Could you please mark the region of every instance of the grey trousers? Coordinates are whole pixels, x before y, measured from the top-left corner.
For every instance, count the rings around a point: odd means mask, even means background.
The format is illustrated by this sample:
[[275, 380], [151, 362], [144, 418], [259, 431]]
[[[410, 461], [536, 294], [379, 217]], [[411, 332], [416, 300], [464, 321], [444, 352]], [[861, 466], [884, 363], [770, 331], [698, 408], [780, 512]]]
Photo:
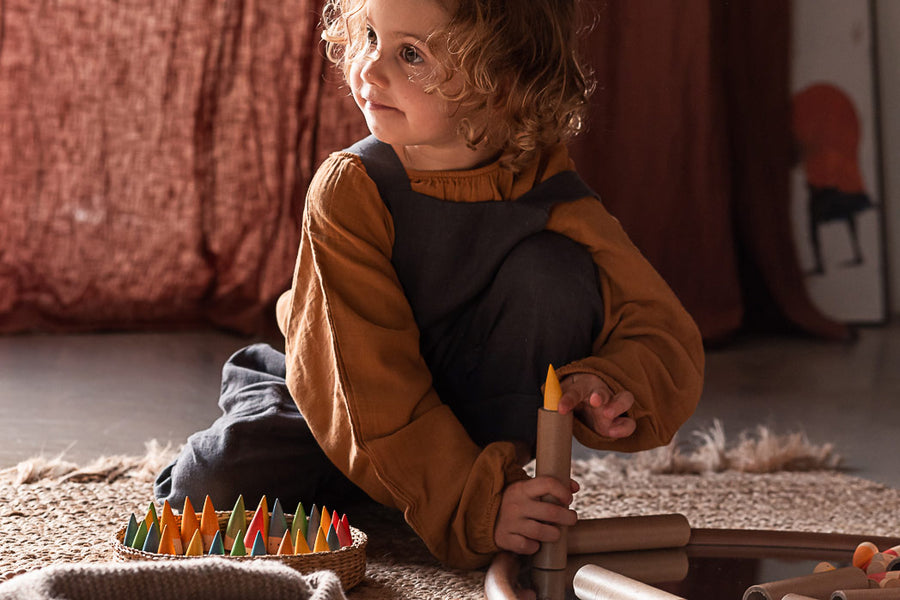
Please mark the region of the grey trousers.
[[[443, 336], [424, 356], [433, 376], [435, 389], [480, 446], [499, 440], [520, 441], [533, 448], [536, 435], [536, 410], [542, 403], [540, 389], [550, 363], [559, 366], [588, 355], [603, 324], [603, 306], [596, 267], [584, 248], [559, 234], [543, 232], [525, 239], [508, 255], [489, 288], [448, 327], [442, 327]], [[250, 509], [264, 493], [271, 504], [278, 497], [288, 511], [299, 502], [339, 507], [363, 494], [331, 464], [318, 446], [285, 385], [285, 355], [267, 345], [253, 345], [236, 352], [225, 364], [219, 405], [223, 413], [208, 429], [191, 435], [177, 459], [162, 471], [155, 482], [155, 495], [179, 510], [187, 496], [198, 509], [208, 493], [218, 510], [230, 508], [240, 493]]]

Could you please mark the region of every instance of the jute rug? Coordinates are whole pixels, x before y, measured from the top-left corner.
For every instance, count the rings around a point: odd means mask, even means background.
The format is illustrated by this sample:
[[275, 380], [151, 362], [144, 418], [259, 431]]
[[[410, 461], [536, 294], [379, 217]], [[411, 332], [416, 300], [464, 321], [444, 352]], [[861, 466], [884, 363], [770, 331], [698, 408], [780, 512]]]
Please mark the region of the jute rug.
[[[900, 491], [840, 472], [839, 459], [829, 446], [813, 446], [802, 435], [776, 436], [763, 429], [741, 436], [729, 447], [720, 426], [694, 436], [690, 452], [680, 444], [628, 458], [613, 454], [573, 462], [573, 477], [582, 483], [574, 507], [584, 518], [681, 512], [694, 527], [764, 529], [890, 536], [899, 535]], [[49, 564], [110, 561], [110, 539], [131, 512], [144, 513], [151, 498], [153, 478], [175, 450], [150, 443], [144, 457], [108, 457], [82, 467], [57, 459], [34, 459], [0, 473], [0, 581]], [[365, 580], [347, 594], [350, 600], [483, 598], [484, 571], [462, 571], [443, 568], [395, 513], [369, 506], [363, 513], [353, 513], [355, 524], [369, 535]]]

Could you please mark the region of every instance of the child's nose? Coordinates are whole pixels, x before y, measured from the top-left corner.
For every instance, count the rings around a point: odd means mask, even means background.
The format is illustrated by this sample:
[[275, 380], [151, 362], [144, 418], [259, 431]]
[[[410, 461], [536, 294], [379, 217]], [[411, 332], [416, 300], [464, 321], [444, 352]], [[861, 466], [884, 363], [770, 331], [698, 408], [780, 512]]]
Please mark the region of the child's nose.
[[387, 81], [383, 56], [381, 52], [374, 52], [361, 59], [364, 61], [361, 70], [361, 77], [365, 82], [382, 87], [386, 87]]

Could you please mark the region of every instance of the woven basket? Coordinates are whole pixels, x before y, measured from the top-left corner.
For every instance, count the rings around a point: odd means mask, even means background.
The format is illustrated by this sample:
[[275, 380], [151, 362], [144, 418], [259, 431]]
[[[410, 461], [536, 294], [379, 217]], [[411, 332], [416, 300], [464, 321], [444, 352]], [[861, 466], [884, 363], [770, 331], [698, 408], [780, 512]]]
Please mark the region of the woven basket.
[[[307, 574], [323, 570], [333, 571], [337, 574], [345, 590], [349, 590], [360, 582], [365, 574], [367, 536], [361, 530], [351, 527], [352, 544], [338, 550], [295, 555], [271, 555], [230, 557], [226, 553], [225, 558], [238, 561], [278, 561], [302, 573]], [[112, 540], [114, 559], [119, 561], [140, 560], [173, 560], [196, 559], [202, 557], [151, 553], [124, 546], [125, 527], [118, 530]], [[224, 531], [232, 511], [217, 512], [219, 529]], [[247, 510], [247, 523], [252, 520], [254, 512]], [[175, 515], [176, 524], [181, 525], [181, 515]], [[292, 515], [285, 515], [290, 529]]]

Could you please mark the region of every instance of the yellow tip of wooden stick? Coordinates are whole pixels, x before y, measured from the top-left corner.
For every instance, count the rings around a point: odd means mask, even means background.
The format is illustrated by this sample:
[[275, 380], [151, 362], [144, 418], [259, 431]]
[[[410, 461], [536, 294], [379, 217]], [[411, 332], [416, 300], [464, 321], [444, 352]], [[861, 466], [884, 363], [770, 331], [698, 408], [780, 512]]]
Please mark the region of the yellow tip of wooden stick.
[[544, 388], [544, 409], [552, 411], [558, 411], [559, 402], [562, 395], [561, 387], [552, 363], [548, 368], [547, 376]]

